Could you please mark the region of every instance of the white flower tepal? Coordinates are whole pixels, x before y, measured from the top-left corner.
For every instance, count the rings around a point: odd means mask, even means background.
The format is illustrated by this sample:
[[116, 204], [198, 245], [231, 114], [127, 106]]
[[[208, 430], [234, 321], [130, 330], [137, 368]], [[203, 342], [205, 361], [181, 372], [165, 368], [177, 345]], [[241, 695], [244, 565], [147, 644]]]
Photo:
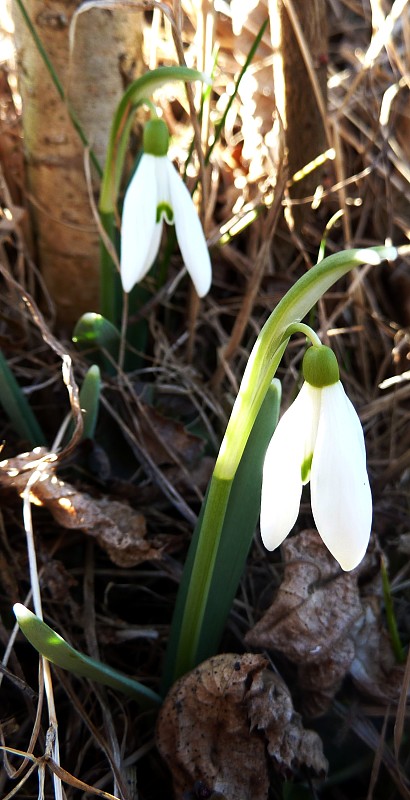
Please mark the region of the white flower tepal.
[[365, 554], [370, 536], [372, 517], [372, 501], [366, 466], [366, 456], [363, 432], [359, 419], [338, 378], [337, 361], [328, 347], [310, 347], [304, 358], [304, 383], [298, 396], [279, 422], [268, 448], [264, 464], [261, 507], [261, 533], [264, 544], [269, 550], [275, 549], [289, 533], [296, 521], [298, 515], [303, 484], [310, 480], [312, 513], [321, 538], [344, 570], [351, 570], [359, 564]]
[[121, 277], [124, 291], [129, 293], [136, 283], [142, 280], [152, 265], [158, 253], [163, 225], [163, 221], [175, 225], [176, 234], [182, 257], [199, 296], [203, 297], [210, 289], [212, 275], [210, 258], [202, 227], [188, 190], [167, 155], [168, 145], [168, 132], [164, 121], [155, 119], [146, 124], [144, 132], [144, 151], [137, 169], [128, 187], [124, 201], [121, 231]]

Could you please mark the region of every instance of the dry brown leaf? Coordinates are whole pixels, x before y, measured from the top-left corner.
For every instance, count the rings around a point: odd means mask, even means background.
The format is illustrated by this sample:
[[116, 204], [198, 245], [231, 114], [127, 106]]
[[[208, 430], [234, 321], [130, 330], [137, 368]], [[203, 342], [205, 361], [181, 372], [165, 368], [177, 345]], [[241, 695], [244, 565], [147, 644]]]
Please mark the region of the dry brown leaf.
[[4, 487], [13, 487], [22, 495], [30, 480], [30, 496], [33, 503], [47, 508], [58, 523], [65, 528], [79, 529], [96, 538], [98, 542], [107, 552], [113, 562], [121, 567], [132, 567], [144, 561], [161, 558], [161, 550], [160, 546], [146, 540], [146, 526], [144, 516], [123, 503], [104, 497], [96, 499], [67, 483], [60, 480], [55, 473], [57, 458], [55, 454], [47, 452], [46, 448], [36, 448], [30, 453], [25, 453], [12, 459], [5, 460], [0, 463], [0, 485]]
[[276, 676], [266, 670], [267, 662], [262, 656], [249, 654], [223, 654], [209, 659], [176, 683], [170, 691], [160, 712], [157, 729], [157, 745], [173, 776], [175, 796], [179, 798], [193, 796], [198, 785], [206, 791], [220, 793], [227, 800], [267, 800], [269, 784], [269, 764], [282, 773], [288, 774], [303, 767], [316, 775], [326, 773], [327, 764], [324, 758], [319, 737], [313, 732], [303, 730], [299, 715], [294, 712], [290, 695], [284, 683]]
[[327, 771], [327, 762], [323, 754], [322, 743], [318, 735], [313, 731], [304, 729], [300, 715], [294, 710], [290, 693], [284, 682], [276, 675], [264, 669], [263, 672], [257, 673], [246, 698], [249, 718], [252, 724], [252, 730], [255, 726], [258, 731], [263, 731], [266, 741], [267, 750], [273, 760], [277, 770], [285, 776], [300, 770], [306, 771], [311, 775], [323, 777]]
[[[238, 94], [241, 100], [241, 133], [243, 137], [242, 158], [249, 163], [249, 181], [259, 180], [265, 173], [265, 167], [263, 163], [264, 143], [273, 126], [273, 118], [276, 106], [275, 101], [273, 82], [272, 48], [269, 25], [263, 35], [249, 69], [247, 71], [238, 88]], [[239, 0], [232, 0], [230, 5], [234, 37], [233, 44], [233, 56], [241, 67], [254, 44], [256, 36], [269, 15], [268, 0], [253, 0], [249, 5]]]
[[357, 621], [352, 632], [355, 648], [355, 654], [351, 664], [349, 672], [355, 683], [362, 692], [383, 703], [388, 703], [397, 701], [400, 695], [404, 674], [404, 666], [396, 664], [387, 632], [381, 624], [379, 607], [376, 598], [370, 598], [364, 606], [364, 611], [361, 619]]
[[246, 636], [246, 643], [260, 647], [269, 647], [280, 651], [295, 663], [309, 663], [321, 661], [328, 653], [333, 651], [337, 642], [349, 634], [352, 623], [362, 616], [362, 606], [357, 587], [356, 572], [342, 573], [334, 559], [324, 546], [316, 530], [306, 530], [284, 542], [282, 547], [285, 564], [284, 578], [273, 603], [259, 622]]
[[195, 465], [202, 455], [205, 447], [204, 440], [188, 431], [183, 424], [169, 417], [165, 416], [153, 407], [146, 404], [140, 403], [139, 423], [144, 446], [157, 465], [174, 464], [177, 457], [188, 469]]
[[321, 660], [301, 665], [298, 670], [298, 683], [303, 695], [303, 712], [308, 716], [313, 717], [318, 716], [326, 712], [330, 706], [335, 695], [349, 671], [355, 655], [355, 646], [353, 640], [349, 638], [341, 638], [333, 650], [323, 655]]
[[379, 600], [375, 595], [362, 601], [357, 583], [358, 574], [366, 569], [361, 567], [349, 573], [342, 572], [314, 530], [306, 530], [284, 542], [282, 546], [285, 565], [284, 577], [273, 603], [258, 623], [245, 637], [245, 644], [277, 650], [298, 666], [298, 684], [303, 693], [303, 707], [305, 712], [313, 716], [325, 713], [345, 677], [350, 674], [361, 690], [381, 701], [388, 702], [399, 697], [404, 668], [396, 666], [387, 632], [381, 626]]

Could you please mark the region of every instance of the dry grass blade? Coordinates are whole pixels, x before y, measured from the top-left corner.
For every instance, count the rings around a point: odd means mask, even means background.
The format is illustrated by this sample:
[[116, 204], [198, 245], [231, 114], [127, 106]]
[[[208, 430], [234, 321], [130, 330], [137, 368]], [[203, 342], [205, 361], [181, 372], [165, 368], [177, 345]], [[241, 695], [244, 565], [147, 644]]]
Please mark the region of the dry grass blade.
[[75, 423], [72, 439], [60, 454], [59, 458], [66, 458], [76, 449], [78, 444], [81, 439], [83, 428], [83, 421], [79, 399], [79, 390], [75, 378], [71, 357], [61, 343], [51, 332], [46, 323], [44, 318], [32, 297], [27, 293], [23, 287], [18, 284], [7, 270], [0, 263], [0, 271], [8, 284], [12, 285], [14, 289], [18, 291], [31, 316], [32, 320], [39, 330], [44, 341], [60, 358], [62, 362], [62, 374], [63, 380], [67, 388], [71, 409]]
[[399, 700], [397, 709], [396, 720], [394, 730], [394, 749], [397, 762], [399, 764], [399, 756], [403, 738], [404, 727], [407, 711], [407, 705], [409, 693], [410, 681], [410, 648], [409, 650], [406, 662], [406, 666]]
[[32, 765], [25, 775], [9, 794], [3, 797], [3, 800], [11, 800], [22, 787], [31, 774], [36, 769], [44, 769], [44, 767], [48, 767], [53, 775], [57, 776], [60, 780], [74, 787], [83, 791], [107, 800], [119, 800], [119, 798], [101, 789], [98, 789], [85, 783], [69, 773], [56, 763], [48, 755], [38, 756], [10, 747], [0, 747], [0, 750], [8, 752], [10, 754], [16, 755], [33, 762]]

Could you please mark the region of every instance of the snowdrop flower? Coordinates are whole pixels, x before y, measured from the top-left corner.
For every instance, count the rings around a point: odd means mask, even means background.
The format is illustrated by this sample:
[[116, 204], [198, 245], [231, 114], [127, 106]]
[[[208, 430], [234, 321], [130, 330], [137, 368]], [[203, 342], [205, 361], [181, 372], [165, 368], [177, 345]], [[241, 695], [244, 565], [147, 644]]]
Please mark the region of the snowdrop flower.
[[298, 396], [279, 422], [267, 450], [264, 466], [261, 505], [261, 533], [265, 548], [274, 550], [289, 533], [297, 519], [303, 485], [310, 480], [312, 513], [319, 533], [325, 544], [344, 570], [348, 571], [358, 566], [366, 551], [370, 534], [372, 518], [372, 501], [366, 466], [366, 458], [363, 431], [358, 417], [340, 382], [337, 361], [332, 351], [324, 346], [313, 346], [307, 350], [303, 363], [304, 383]]
[[164, 220], [169, 224], [174, 224], [177, 238], [183, 259], [199, 296], [203, 297], [209, 290], [211, 283], [211, 263], [202, 227], [188, 190], [167, 155], [169, 136], [165, 123], [159, 119], [153, 119], [147, 123], [144, 129], [143, 146], [144, 151], [137, 169], [129, 185], [124, 200], [121, 235], [121, 278], [124, 291], [129, 292], [148, 272], [158, 253]]

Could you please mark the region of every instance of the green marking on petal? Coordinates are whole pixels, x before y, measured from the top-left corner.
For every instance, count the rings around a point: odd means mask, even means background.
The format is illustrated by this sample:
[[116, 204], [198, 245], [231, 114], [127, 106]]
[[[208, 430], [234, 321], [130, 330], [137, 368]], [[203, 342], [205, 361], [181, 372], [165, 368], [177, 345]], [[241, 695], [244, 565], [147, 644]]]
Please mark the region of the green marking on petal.
[[303, 484], [307, 483], [309, 479], [311, 468], [313, 456], [313, 451], [304, 461], [301, 466], [301, 479]]
[[169, 204], [165, 201], [158, 204], [156, 214], [156, 222], [159, 223], [161, 219], [165, 219], [168, 224], [174, 224], [174, 215], [173, 210]]
[[318, 347], [316, 346], [311, 347], [307, 350], [303, 359], [303, 374], [306, 381], [312, 386], [318, 388], [322, 388], [337, 383], [339, 379], [339, 369], [336, 357], [332, 350], [328, 347], [323, 345]]

